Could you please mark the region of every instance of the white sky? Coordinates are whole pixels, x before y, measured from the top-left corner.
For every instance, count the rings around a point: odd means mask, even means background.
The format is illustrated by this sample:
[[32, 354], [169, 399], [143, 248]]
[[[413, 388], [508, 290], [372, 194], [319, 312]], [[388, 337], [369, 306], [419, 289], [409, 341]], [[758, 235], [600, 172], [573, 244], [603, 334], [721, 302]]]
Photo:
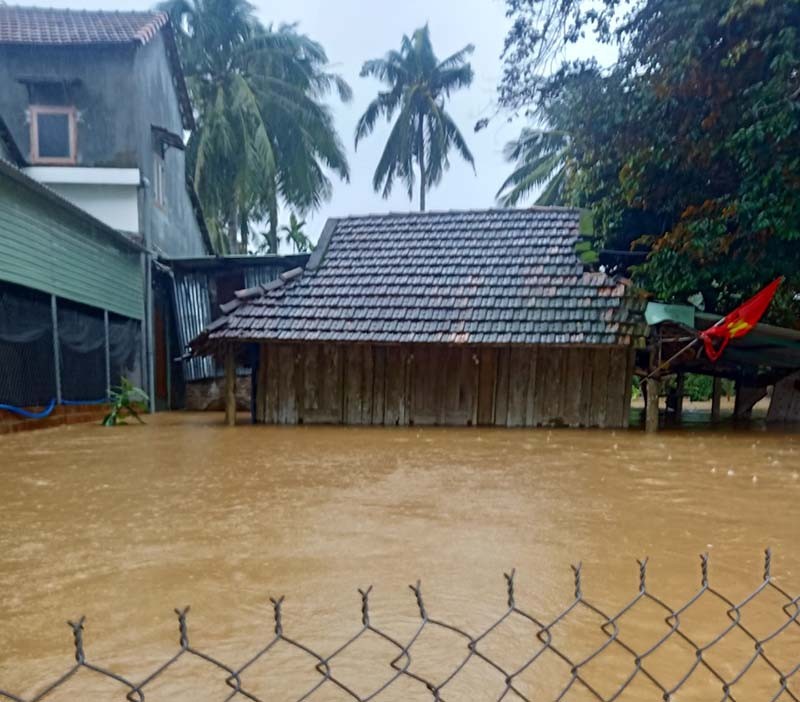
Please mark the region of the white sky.
[[[348, 106], [331, 101], [339, 134], [347, 150], [351, 168], [350, 184], [334, 180], [333, 198], [316, 212], [307, 214], [307, 233], [316, 240], [327, 217], [356, 214], [405, 211], [418, 207], [417, 201], [410, 203], [402, 185], [396, 184], [391, 199], [384, 200], [372, 190], [372, 176], [389, 131], [388, 125], [381, 121], [371, 136], [354, 151], [353, 136], [356, 122], [381, 85], [376, 80], [359, 78], [360, 67], [365, 60], [382, 56], [390, 49], [399, 48], [401, 37], [428, 21], [434, 45], [440, 60], [471, 42], [476, 48], [471, 60], [475, 73], [474, 85], [453, 95], [448, 108], [465, 137], [475, 158], [477, 174], [454, 153], [451, 159], [451, 168], [439, 186], [428, 194], [428, 208], [437, 210], [492, 207], [496, 192], [511, 168], [502, 157], [503, 145], [517, 134], [522, 125], [521, 120], [509, 125], [506, 115], [496, 116], [487, 129], [473, 133], [475, 121], [495, 114], [496, 89], [502, 73], [500, 55], [509, 24], [503, 0], [331, 0], [252, 0], [256, 6], [258, 15], [264, 23], [299, 22], [299, 29], [321, 43], [328, 53], [332, 69], [343, 75], [353, 88], [354, 98]], [[46, 5], [79, 9], [148, 9], [154, 4], [146, 0], [47, 0]]]

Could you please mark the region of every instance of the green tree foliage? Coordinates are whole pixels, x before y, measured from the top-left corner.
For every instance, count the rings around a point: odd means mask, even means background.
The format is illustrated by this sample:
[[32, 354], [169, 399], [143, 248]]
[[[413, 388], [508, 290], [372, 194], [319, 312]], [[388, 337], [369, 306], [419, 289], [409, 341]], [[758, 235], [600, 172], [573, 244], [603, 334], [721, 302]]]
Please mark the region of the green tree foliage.
[[305, 253], [313, 250], [314, 246], [312, 242], [308, 237], [304, 228], [306, 224], [306, 220], [299, 220], [293, 212], [290, 216], [289, 224], [281, 226], [281, 231], [284, 235], [284, 241], [291, 246], [296, 253]]
[[545, 206], [565, 204], [565, 186], [567, 178], [567, 164], [569, 152], [569, 138], [566, 133], [556, 130], [537, 130], [526, 127], [522, 131], [519, 138], [507, 144], [504, 153], [506, 160], [516, 165], [515, 169], [502, 185], [497, 194], [500, 204], [508, 208], [518, 204], [535, 190], [542, 189], [535, 204]]
[[336, 132], [331, 114], [323, 99], [334, 89], [343, 101], [351, 100], [351, 90], [339, 76], [327, 71], [328, 59], [322, 47], [292, 26], [263, 27], [255, 17], [252, 6], [245, 0], [172, 0], [162, 5], [170, 14], [177, 29], [178, 44], [194, 106], [198, 113], [198, 127], [189, 140], [187, 168], [193, 178], [219, 252], [247, 253], [253, 221], [268, 220], [267, 244], [270, 251], [278, 251], [278, 208], [280, 200], [302, 212], [314, 208], [330, 197], [332, 185], [327, 173], [331, 172], [345, 180], [350, 179], [347, 158]]
[[415, 31], [411, 37], [403, 36], [400, 51], [391, 51], [385, 57], [364, 62], [361, 77], [373, 76], [386, 84], [387, 89], [379, 93], [361, 117], [356, 128], [355, 145], [372, 132], [378, 119], [384, 116], [389, 122], [397, 115], [373, 178], [374, 189], [388, 198], [397, 177], [405, 184], [412, 200], [416, 177], [415, 166], [419, 176], [420, 210], [425, 211], [427, 190], [440, 182], [444, 172], [449, 168], [449, 152], [452, 147], [474, 168], [474, 159], [459, 129], [445, 108], [446, 99], [456, 90], [471, 86], [474, 75], [467, 58], [475, 48], [469, 45], [442, 61], [436, 57], [427, 25]]
[[[598, 245], [615, 249], [638, 249], [649, 253], [646, 262], [633, 271], [638, 281], [665, 301], [682, 301], [700, 291], [709, 309], [726, 311], [781, 273], [788, 278], [770, 312], [772, 321], [797, 324], [797, 294], [800, 289], [800, 0], [637, 0], [621, 18], [617, 0], [507, 0], [514, 25], [506, 43], [505, 77], [499, 93], [503, 104], [518, 110], [525, 105], [541, 117], [559, 113], [558, 128], [570, 135], [569, 156], [571, 166], [565, 187], [569, 202], [594, 209]], [[564, 47], [588, 33], [614, 44], [620, 56], [610, 69], [602, 69], [592, 61], [564, 64], [543, 79], [548, 67], [562, 60]]]

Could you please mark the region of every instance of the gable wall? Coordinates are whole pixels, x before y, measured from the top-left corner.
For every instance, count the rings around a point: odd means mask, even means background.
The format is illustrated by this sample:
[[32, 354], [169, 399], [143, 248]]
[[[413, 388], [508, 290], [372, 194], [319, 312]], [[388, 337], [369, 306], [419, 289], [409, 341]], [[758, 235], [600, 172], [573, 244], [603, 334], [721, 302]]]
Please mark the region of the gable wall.
[[389, 346], [316, 344], [262, 344], [256, 392], [256, 415], [259, 422], [276, 424], [435, 425], [462, 426], [476, 425], [518, 427], [552, 426], [625, 427], [628, 423], [633, 355], [632, 348], [620, 346], [570, 347], [544, 346], [514, 347], [471, 347], [432, 345]]
[[167, 257], [201, 256], [208, 253], [186, 189], [185, 151], [171, 147], [165, 153], [166, 206], [156, 206], [152, 185], [154, 181], [155, 148], [152, 136], [152, 126], [160, 127], [182, 137], [183, 129], [179, 103], [173, 81], [173, 72], [168, 60], [163, 35], [159, 34], [138, 50], [133, 63], [133, 70], [136, 80], [135, 99], [128, 102], [136, 117], [138, 163], [142, 174], [152, 186], [143, 191], [141, 214], [144, 224], [148, 229], [152, 246]]
[[71, 94], [78, 112], [77, 166], [133, 168], [138, 167], [137, 134], [131, 97], [134, 91], [133, 65], [134, 47], [98, 47], [18, 46], [2, 45], [0, 49], [0, 111], [22, 153], [27, 159], [30, 155], [30, 138], [28, 90], [22, 80], [65, 81], [72, 83]]

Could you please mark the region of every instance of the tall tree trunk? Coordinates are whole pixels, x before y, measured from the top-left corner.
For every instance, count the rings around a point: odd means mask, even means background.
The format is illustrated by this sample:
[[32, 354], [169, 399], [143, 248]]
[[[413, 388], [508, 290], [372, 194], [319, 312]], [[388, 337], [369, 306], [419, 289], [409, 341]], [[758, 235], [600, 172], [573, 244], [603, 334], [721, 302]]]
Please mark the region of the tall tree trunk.
[[420, 211], [425, 213], [426, 207], [426, 184], [425, 161], [424, 128], [424, 118], [420, 114], [418, 129], [418, 154], [420, 174]]
[[269, 228], [268, 241], [269, 253], [277, 254], [279, 246], [278, 235], [278, 205], [276, 191], [276, 185], [273, 181], [273, 193], [270, 197], [269, 202]]
[[235, 202], [232, 206], [227, 218], [228, 251], [232, 254], [238, 253], [238, 227], [239, 219]]
[[249, 226], [247, 213], [243, 211], [239, 215], [239, 226], [241, 238], [241, 249], [240, 253], [247, 254], [249, 245]]

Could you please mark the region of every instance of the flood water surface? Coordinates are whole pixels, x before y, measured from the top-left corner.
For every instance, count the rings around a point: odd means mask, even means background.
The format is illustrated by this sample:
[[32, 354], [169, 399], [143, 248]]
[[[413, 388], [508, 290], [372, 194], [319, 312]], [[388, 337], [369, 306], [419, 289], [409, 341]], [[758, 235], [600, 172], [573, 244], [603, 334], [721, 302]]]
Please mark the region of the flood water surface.
[[[608, 615], [638, 593], [638, 558], [650, 556], [647, 586], [675, 608], [701, 586], [699, 553], [711, 553], [711, 584], [736, 603], [761, 583], [764, 546], [773, 547], [776, 584], [800, 595], [800, 435], [781, 432], [689, 429], [647, 436], [640, 432], [381, 428], [223, 426], [218, 415], [164, 414], [148, 419], [148, 425], [110, 429], [89, 425], [0, 437], [0, 622], [0, 690], [28, 697], [71, 665], [71, 631], [63, 622], [85, 614], [88, 659], [140, 681], [178, 649], [174, 606], [193, 605], [189, 620], [190, 643], [238, 667], [271, 639], [272, 596], [284, 595], [285, 632], [326, 656], [360, 629], [361, 599], [355, 588], [373, 585], [371, 611], [374, 624], [407, 641], [420, 620], [409, 584], [421, 579], [429, 614], [478, 634], [505, 612], [505, 573], [516, 567], [518, 605], [546, 622], [573, 602], [572, 564], [583, 561], [583, 593]], [[252, 687], [269, 699], [297, 699], [315, 678], [313, 664], [276, 651], [253, 675]], [[147, 699], [224, 700], [231, 689], [200, 684], [208, 668], [183, 661], [147, 688]], [[503, 676], [476, 659], [441, 697], [450, 700], [497, 700]], [[536, 628], [513, 622], [487, 644], [511, 671], [535, 653]], [[412, 653], [416, 666], [442, 678], [467, 647], [455, 637], [438, 642], [426, 634]], [[540, 700], [570, 679], [568, 666], [549, 653], [549, 669], [532, 667], [519, 687]], [[124, 699], [126, 689], [83, 673], [53, 695], [54, 699]], [[656, 606], [646, 602], [622, 624], [643, 649], [669, 630]], [[707, 656], [730, 680], [753, 653], [753, 644], [735, 633]], [[738, 685], [738, 699], [769, 700], [780, 689], [765, 663], [759, 660]], [[677, 645], [647, 660], [667, 680], [677, 681], [696, 659]], [[594, 675], [606, 699], [631, 670], [633, 658], [615, 646], [616, 663], [607, 661]], [[361, 653], [345, 651], [336, 670], [369, 687], [361, 667], [385, 645], [375, 638]], [[677, 700], [721, 699], [720, 685], [702, 667]], [[714, 597], [693, 623], [708, 642], [730, 622]], [[564, 646], [574, 646], [574, 659], [604, 640], [577, 631], [592, 618], [581, 609], [573, 631], [563, 630]], [[767, 591], [754, 629], [780, 625], [784, 601]], [[775, 657], [786, 656], [784, 673], [800, 661], [800, 641], [793, 626], [782, 636]], [[377, 699], [432, 699], [431, 694], [408, 678]], [[623, 700], [661, 699], [661, 693], [640, 674]], [[353, 699], [333, 685], [325, 685], [311, 700]], [[564, 699], [595, 699], [577, 684]], [[788, 683], [800, 695], [797, 674]]]

